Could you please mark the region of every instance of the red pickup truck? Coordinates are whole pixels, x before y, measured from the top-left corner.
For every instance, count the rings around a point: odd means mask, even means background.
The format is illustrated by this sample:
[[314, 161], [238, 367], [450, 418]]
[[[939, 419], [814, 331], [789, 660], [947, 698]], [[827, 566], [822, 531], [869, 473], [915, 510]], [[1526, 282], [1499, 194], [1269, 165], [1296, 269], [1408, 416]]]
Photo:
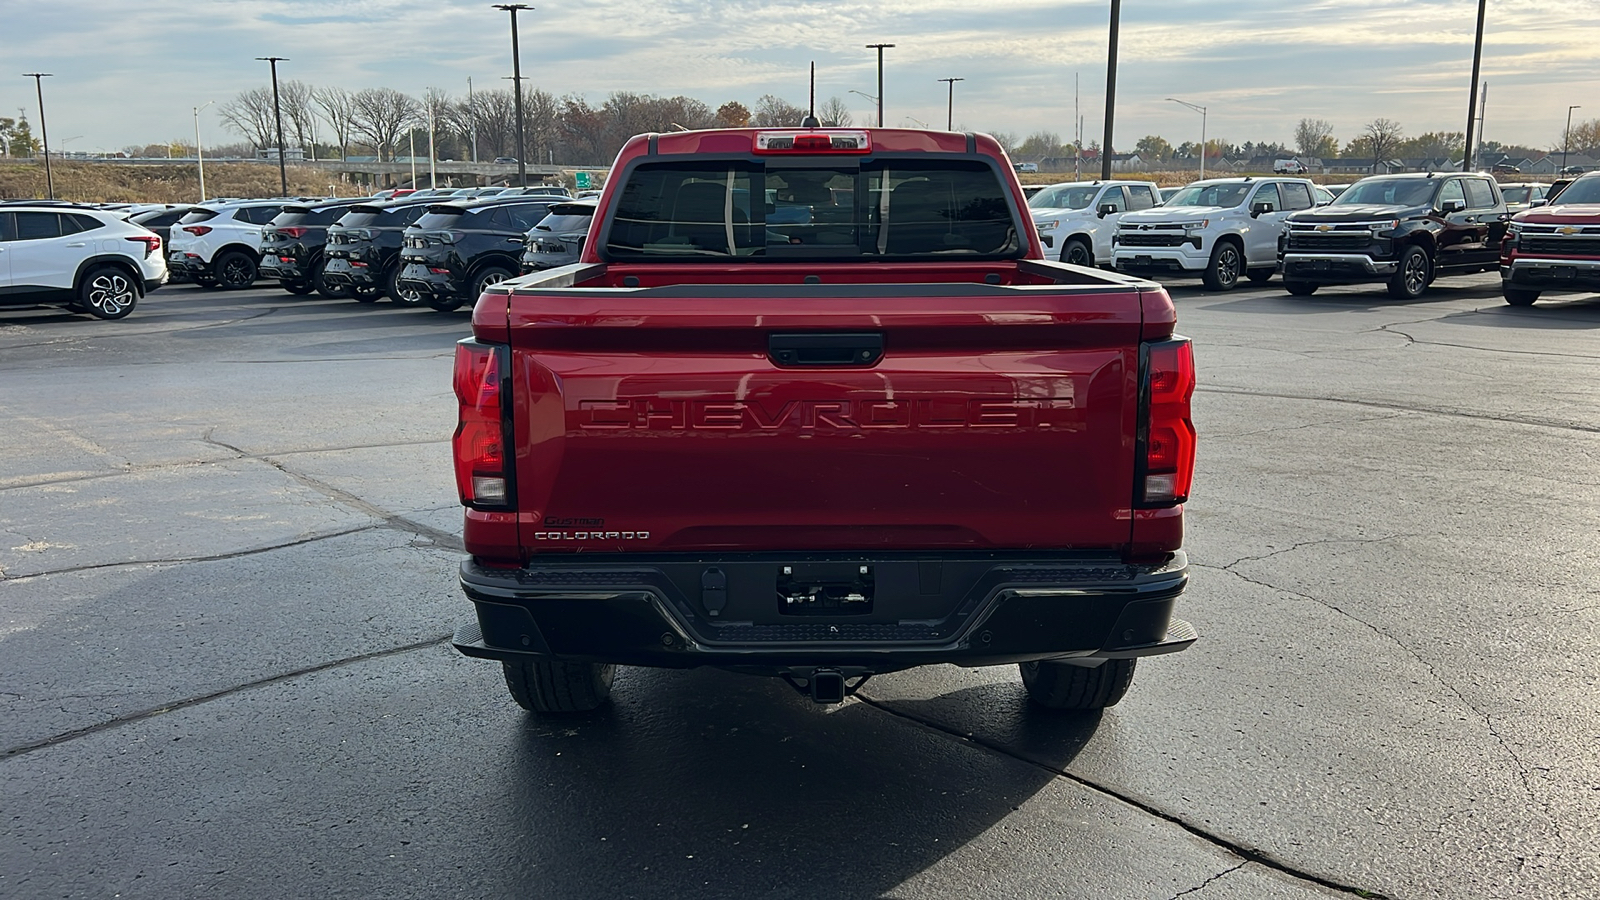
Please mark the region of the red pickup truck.
[[871, 675], [927, 664], [1020, 665], [1028, 693], [1041, 707], [1096, 710], [1120, 700], [1140, 657], [1185, 649], [1197, 635], [1171, 613], [1189, 577], [1180, 539], [1196, 444], [1189, 406], [1196, 376], [1189, 340], [1175, 335], [1175, 306], [1158, 284], [1044, 260], [1020, 187], [999, 144], [983, 135], [905, 130], [739, 129], [635, 136], [618, 155], [579, 263], [510, 280], [483, 293], [454, 364], [460, 419], [453, 446], [468, 552], [459, 580], [477, 615], [453, 639], [462, 654], [501, 661], [513, 699], [536, 713], [586, 711], [607, 701], [616, 666], [713, 667], [783, 678], [817, 702], [839, 702]]
[[1528, 209], [1511, 217], [1500, 251], [1500, 267], [1503, 296], [1510, 305], [1531, 306], [1545, 290], [1577, 290], [1600, 291], [1600, 172], [1592, 172], [1579, 177], [1552, 194], [1548, 205]]

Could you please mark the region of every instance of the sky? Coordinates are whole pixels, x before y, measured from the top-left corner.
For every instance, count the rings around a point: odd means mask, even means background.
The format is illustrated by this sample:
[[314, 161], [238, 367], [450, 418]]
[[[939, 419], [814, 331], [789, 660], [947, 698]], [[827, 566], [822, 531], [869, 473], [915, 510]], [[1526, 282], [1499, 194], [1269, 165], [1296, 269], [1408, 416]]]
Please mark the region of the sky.
[[[873, 102], [851, 91], [876, 94], [876, 55], [863, 45], [885, 41], [885, 124], [944, 126], [948, 88], [937, 79], [954, 76], [956, 126], [981, 131], [1074, 133], [1076, 78], [1086, 139], [1098, 139], [1103, 128], [1109, 1], [1083, 0], [536, 0], [521, 16], [522, 63], [527, 83], [557, 95], [581, 94], [598, 104], [612, 90], [695, 97], [715, 107], [732, 98], [751, 106], [766, 92], [805, 105], [808, 62], [816, 61], [818, 103], [835, 94], [849, 101], [858, 125], [874, 121]], [[254, 57], [281, 55], [280, 78], [357, 88], [385, 86], [419, 95], [430, 86], [465, 95], [469, 76], [477, 87], [504, 86], [511, 67], [508, 15], [487, 3], [456, 0], [0, 0], [0, 116], [38, 115], [33, 81], [20, 73], [42, 72], [52, 148], [94, 151], [193, 138], [192, 108], [268, 82], [267, 64]], [[1207, 134], [1213, 139], [1291, 142], [1301, 117], [1327, 119], [1344, 142], [1377, 116], [1399, 120], [1408, 135], [1466, 128], [1476, 0], [1125, 0], [1122, 10], [1114, 145], [1124, 150], [1149, 133], [1176, 143], [1199, 139], [1200, 115], [1164, 99], [1174, 97], [1208, 107]], [[1581, 104], [1574, 121], [1600, 116], [1600, 0], [1490, 0], [1481, 79], [1489, 82], [1486, 139], [1547, 147], [1559, 144], [1569, 104]], [[207, 145], [240, 140], [224, 130], [212, 107], [201, 114], [202, 139]]]

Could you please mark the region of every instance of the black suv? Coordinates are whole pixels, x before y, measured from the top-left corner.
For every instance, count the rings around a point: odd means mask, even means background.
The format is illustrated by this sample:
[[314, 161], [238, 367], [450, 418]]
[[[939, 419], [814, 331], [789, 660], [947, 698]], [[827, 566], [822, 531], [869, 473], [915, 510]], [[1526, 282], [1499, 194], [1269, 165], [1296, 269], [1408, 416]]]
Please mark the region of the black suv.
[[588, 200], [560, 202], [551, 206], [546, 217], [527, 233], [524, 253], [522, 257], [522, 272], [527, 273], [535, 270], [553, 268], [578, 262], [597, 204], [597, 200]]
[[516, 196], [508, 198], [490, 197], [479, 200], [434, 205], [406, 231], [401, 256], [403, 267], [398, 283], [403, 288], [422, 292], [425, 303], [439, 311], [451, 311], [476, 300], [487, 286], [518, 275], [527, 233], [562, 199], [555, 197]]
[[418, 292], [401, 288], [397, 283], [402, 266], [399, 258], [404, 231], [431, 207], [439, 204], [438, 197], [411, 198], [407, 196], [396, 200], [372, 200], [349, 207], [343, 216], [329, 228], [323, 277], [328, 283], [349, 285], [356, 300], [363, 302], [374, 302], [386, 293], [393, 302], [406, 305], [419, 305], [423, 298]]
[[1492, 271], [1498, 267], [1500, 244], [1506, 229], [1507, 209], [1498, 185], [1486, 175], [1418, 173], [1369, 177], [1356, 183], [1325, 206], [1289, 215], [1286, 233], [1280, 240], [1280, 266], [1286, 290], [1293, 295], [1309, 296], [1322, 284], [1386, 282], [1390, 295], [1408, 300], [1421, 296], [1436, 276]]
[[350, 285], [328, 282], [323, 277], [324, 249], [328, 239], [328, 229], [354, 205], [364, 202], [364, 197], [303, 204], [285, 204], [279, 214], [262, 230], [259, 272], [261, 277], [277, 279], [282, 287], [291, 293], [303, 295], [315, 291], [328, 299], [350, 296]]

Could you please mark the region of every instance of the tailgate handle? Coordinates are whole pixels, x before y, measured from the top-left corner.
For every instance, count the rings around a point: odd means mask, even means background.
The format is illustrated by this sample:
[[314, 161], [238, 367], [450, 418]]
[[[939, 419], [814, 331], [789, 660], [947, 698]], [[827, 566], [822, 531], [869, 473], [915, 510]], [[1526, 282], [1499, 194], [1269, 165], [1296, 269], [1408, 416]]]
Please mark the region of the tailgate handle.
[[774, 334], [769, 336], [769, 358], [779, 367], [850, 366], [872, 366], [883, 356], [883, 335], [879, 333], [829, 333], [825, 334]]

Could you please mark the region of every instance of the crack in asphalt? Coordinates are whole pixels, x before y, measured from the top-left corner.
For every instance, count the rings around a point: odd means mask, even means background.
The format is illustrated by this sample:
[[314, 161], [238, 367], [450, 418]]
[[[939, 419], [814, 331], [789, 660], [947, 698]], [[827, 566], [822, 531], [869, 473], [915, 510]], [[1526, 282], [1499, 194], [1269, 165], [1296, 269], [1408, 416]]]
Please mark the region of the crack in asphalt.
[[285, 542], [249, 549], [204, 556], [161, 558], [97, 563], [19, 574], [10, 574], [0, 568], [0, 582], [18, 581], [94, 570], [155, 565], [172, 565], [220, 561], [246, 557], [282, 549], [310, 544], [358, 533], [383, 529], [384, 525], [367, 525], [318, 534]]
[[1411, 412], [1475, 420], [1588, 433], [1600, 433], [1600, 426], [1513, 414], [1495, 414], [1445, 407], [1428, 406], [1373, 400], [1260, 391], [1227, 387], [1198, 387], [1195, 392], [1311, 402], [1323, 402]]
[[1249, 862], [1246, 860], [1207, 878], [1200, 884], [1175, 894], [1170, 900], [1176, 900], [1180, 897], [1200, 891], [1214, 882], [1245, 867]]
[[287, 681], [308, 675], [371, 660], [434, 647], [449, 639], [451, 635], [446, 634], [417, 642], [308, 666], [200, 695], [122, 715], [91, 725], [54, 735], [37, 741], [0, 751], [0, 761], [19, 757], [33, 752], [167, 713], [177, 711], [253, 689]]
[[892, 716], [911, 722], [946, 736], [1037, 768], [1090, 790], [1130, 805], [1149, 815], [1170, 823], [1244, 861], [1256, 863], [1294, 878], [1344, 893], [1373, 900], [1393, 900], [1386, 895], [1297, 868], [1291, 863], [1278, 859], [1265, 850], [1245, 846], [1138, 798], [1071, 772], [1024, 756], [1004, 745], [979, 736], [959, 731], [941, 722], [898, 709], [859, 693], [853, 696], [863, 704]]
[[240, 318], [188, 327], [117, 332], [107, 332], [97, 331], [80, 336], [63, 338], [29, 344], [7, 345], [0, 349], [8, 351], [80, 343], [105, 338], [145, 337], [173, 335], [192, 331], [237, 324], [270, 315], [279, 311], [280, 307], [271, 307], [265, 311]]
[[1260, 555], [1241, 557], [1220, 567], [1201, 564], [1205, 568], [1216, 568], [1234, 574], [1233, 567], [1246, 562], [1266, 560], [1307, 547], [1340, 544], [1350, 544], [1361, 545], [1383, 543], [1400, 538], [1420, 536], [1413, 533], [1399, 533], [1376, 538], [1337, 538], [1321, 539], [1297, 542], [1287, 547]]
[[1238, 433], [1207, 431], [1205, 435], [1208, 440], [1221, 439], [1231, 439], [1323, 427], [1355, 425], [1406, 417], [1410, 413], [1406, 411], [1397, 411], [1390, 415], [1371, 416], [1348, 420], [1340, 420], [1325, 422], [1317, 422], [1291, 426], [1280, 426]]
[[1248, 557], [1222, 567], [1190, 562], [1197, 568], [1206, 568], [1226, 573], [1252, 584], [1292, 597], [1317, 604], [1365, 627], [1397, 647], [1425, 668], [1435, 682], [1450, 693], [1466, 708], [1482, 719], [1487, 731], [1504, 754], [1514, 765], [1518, 780], [1530, 802], [1546, 811], [1552, 825], [1558, 829], [1548, 803], [1540, 802], [1532, 787], [1527, 766], [1494, 724], [1493, 718], [1468, 699], [1458, 688], [1442, 677], [1436, 666], [1407, 644], [1380, 627], [1328, 601], [1247, 575], [1231, 568], [1244, 562], [1269, 558], [1296, 548], [1289, 548], [1260, 557]]
[[202, 438], [203, 442], [232, 451], [241, 459], [259, 461], [279, 471], [302, 485], [320, 493], [329, 499], [378, 519], [383, 523], [382, 527], [413, 534], [431, 541], [438, 546], [462, 552], [465, 548], [462, 538], [382, 508], [354, 494], [310, 476], [296, 471], [268, 456], [253, 456], [240, 448], [214, 439], [212, 435], [214, 429], [208, 429]]

